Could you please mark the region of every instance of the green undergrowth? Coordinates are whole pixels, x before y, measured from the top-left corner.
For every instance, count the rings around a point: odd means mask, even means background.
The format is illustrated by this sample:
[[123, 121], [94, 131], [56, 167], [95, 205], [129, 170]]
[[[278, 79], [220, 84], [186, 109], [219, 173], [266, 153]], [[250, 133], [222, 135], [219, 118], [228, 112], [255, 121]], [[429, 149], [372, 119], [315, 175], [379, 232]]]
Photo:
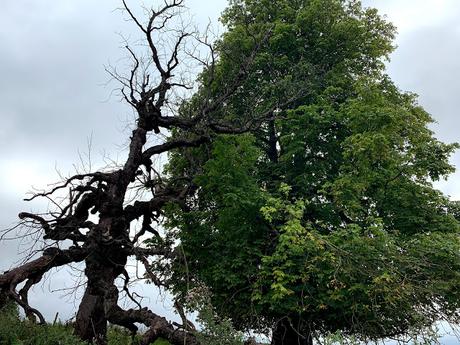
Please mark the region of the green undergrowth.
[[[60, 323], [41, 325], [35, 324], [27, 320], [21, 319], [17, 308], [14, 304], [8, 304], [0, 310], [0, 345], [88, 345], [73, 334], [72, 326]], [[109, 345], [139, 345], [139, 337], [132, 339], [129, 333], [117, 327], [110, 327], [108, 333], [108, 341]], [[170, 345], [169, 342], [163, 339], [159, 339], [152, 345]]]

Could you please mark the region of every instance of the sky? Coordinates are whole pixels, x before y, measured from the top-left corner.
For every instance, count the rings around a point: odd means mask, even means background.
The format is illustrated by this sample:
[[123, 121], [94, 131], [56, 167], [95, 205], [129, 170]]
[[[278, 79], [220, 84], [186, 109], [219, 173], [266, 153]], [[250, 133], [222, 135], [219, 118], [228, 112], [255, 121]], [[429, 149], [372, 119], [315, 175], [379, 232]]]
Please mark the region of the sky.
[[[90, 140], [92, 163], [97, 166], [122, 157], [129, 133], [128, 127], [133, 114], [112, 92], [115, 87], [104, 70], [104, 66], [125, 64], [121, 34], [128, 38], [136, 38], [135, 28], [118, 9], [120, 2], [116, 0], [59, 0], [1, 0], [0, 5], [0, 217], [0, 229], [8, 227], [16, 221], [16, 215], [21, 211], [38, 211], [46, 209], [46, 203], [25, 203], [20, 201], [32, 187], [44, 187], [58, 179], [57, 170], [66, 175], [73, 172], [75, 163], [86, 159]], [[398, 27], [397, 48], [388, 64], [388, 73], [401, 89], [418, 93], [420, 103], [431, 113], [437, 122], [432, 128], [439, 139], [449, 142], [460, 141], [460, 117], [457, 113], [460, 91], [460, 0], [364, 0], [363, 5], [375, 7]], [[49, 291], [72, 285], [68, 271], [62, 270], [44, 283], [34, 288], [30, 302], [44, 313], [45, 317], [52, 320], [57, 310], [63, 320], [70, 318], [76, 310], [72, 298], [61, 298], [59, 292], [50, 295]], [[216, 28], [219, 15], [227, 3], [223, 0], [185, 0], [195, 20], [202, 28], [210, 21]], [[0, 242], [0, 270], [8, 269], [21, 258], [18, 252], [25, 248], [17, 241]], [[460, 172], [435, 185], [453, 199], [460, 199]], [[150, 296], [150, 304], [157, 311], [171, 315], [167, 298], [163, 300], [142, 285], [140, 289]], [[453, 163], [460, 166], [460, 152], [451, 157]], [[133, 7], [140, 2], [131, 0]]]

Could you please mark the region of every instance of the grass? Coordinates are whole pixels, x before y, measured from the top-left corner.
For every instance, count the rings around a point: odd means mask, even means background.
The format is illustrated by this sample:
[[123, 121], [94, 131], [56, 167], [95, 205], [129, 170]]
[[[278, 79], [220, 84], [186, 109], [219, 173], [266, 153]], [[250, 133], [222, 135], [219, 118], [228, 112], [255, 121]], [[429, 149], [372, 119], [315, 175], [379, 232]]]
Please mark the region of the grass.
[[[27, 320], [22, 320], [19, 315], [17, 308], [14, 304], [8, 304], [0, 310], [0, 345], [89, 345], [73, 335], [73, 330], [71, 326], [59, 323], [43, 325], [38, 325]], [[118, 327], [110, 327], [108, 333], [108, 341], [109, 345], [139, 345], [139, 337], [132, 339], [129, 333]], [[169, 342], [163, 339], [159, 339], [152, 345], [170, 345]]]

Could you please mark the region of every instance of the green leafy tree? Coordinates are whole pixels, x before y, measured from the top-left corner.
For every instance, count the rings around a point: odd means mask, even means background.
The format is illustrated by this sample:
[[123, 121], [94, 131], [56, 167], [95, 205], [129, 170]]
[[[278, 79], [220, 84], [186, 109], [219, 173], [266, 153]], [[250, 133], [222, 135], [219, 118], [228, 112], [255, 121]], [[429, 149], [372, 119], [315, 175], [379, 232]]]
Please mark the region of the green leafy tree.
[[363, 9], [358, 1], [322, 0], [234, 0], [222, 17], [228, 29], [216, 48], [223, 53], [209, 80], [207, 70], [201, 76], [212, 86], [199, 92], [182, 109], [193, 109], [195, 102], [219, 90], [237, 76], [242, 60], [264, 36], [268, 41], [254, 54], [248, 78], [222, 106], [216, 116], [243, 121], [261, 116], [270, 108], [273, 114], [249, 134], [220, 136], [204, 147], [182, 150], [171, 155], [167, 171], [172, 176], [194, 178], [194, 192], [182, 206], [169, 206], [169, 227], [180, 242], [182, 255], [173, 263], [171, 281], [179, 298], [194, 284], [206, 284], [211, 290], [213, 304], [221, 315], [231, 318], [239, 329], [264, 331], [272, 330], [273, 344], [312, 344], [313, 337], [338, 332], [365, 340], [404, 335], [430, 326], [438, 319], [458, 321], [460, 253], [458, 207], [433, 187], [432, 183], [454, 171], [447, 158], [458, 145], [439, 142], [427, 126], [433, 121], [412, 94], [401, 92], [385, 74], [384, 62], [393, 49], [394, 27], [382, 19], [374, 9]]

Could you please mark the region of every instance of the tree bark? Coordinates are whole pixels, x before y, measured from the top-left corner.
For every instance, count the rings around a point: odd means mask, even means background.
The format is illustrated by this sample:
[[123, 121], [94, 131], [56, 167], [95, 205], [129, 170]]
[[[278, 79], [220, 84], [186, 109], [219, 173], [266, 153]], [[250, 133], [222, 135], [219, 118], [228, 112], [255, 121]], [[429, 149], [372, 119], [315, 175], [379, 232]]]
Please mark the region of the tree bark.
[[122, 272], [127, 260], [127, 256], [123, 253], [123, 249], [113, 244], [102, 245], [100, 239], [94, 242], [90, 245], [93, 249], [91, 254], [85, 260], [86, 265], [85, 274], [88, 280], [86, 290], [79, 307], [74, 328], [75, 334], [85, 341], [91, 341], [99, 345], [105, 345], [107, 341], [106, 339], [107, 323], [106, 302], [107, 292], [114, 284], [115, 279]]
[[105, 343], [105, 336], [107, 329], [107, 320], [104, 311], [104, 296], [92, 295], [88, 287], [87, 287], [79, 307], [74, 328], [75, 334], [83, 340], [91, 342], [94, 340], [97, 344]]
[[296, 318], [284, 318], [277, 323], [273, 332], [272, 338], [271, 345], [312, 345], [313, 343], [312, 336], [310, 331], [305, 323], [299, 318], [295, 317]]
[[1, 289], [0, 290], [0, 310], [2, 309], [8, 304], [9, 300], [7, 293]]

